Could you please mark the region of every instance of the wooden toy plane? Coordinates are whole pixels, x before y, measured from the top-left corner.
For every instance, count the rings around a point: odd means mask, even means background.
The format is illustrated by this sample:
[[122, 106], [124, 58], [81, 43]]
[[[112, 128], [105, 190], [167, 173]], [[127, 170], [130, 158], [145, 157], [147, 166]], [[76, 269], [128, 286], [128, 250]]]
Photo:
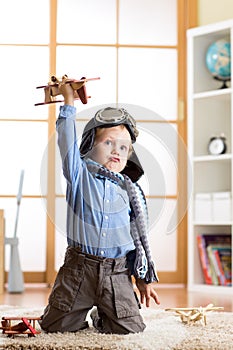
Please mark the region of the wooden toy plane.
[[42, 86], [38, 86], [35, 88], [39, 89], [43, 87], [45, 96], [44, 102], [40, 103], [36, 103], [35, 106], [43, 105], [48, 104], [60, 102], [62, 102], [65, 100], [57, 100], [56, 97], [57, 96], [61, 94], [59, 90], [59, 85], [62, 83], [70, 84], [74, 91], [75, 100], [76, 99], [80, 99], [83, 104], [86, 104], [90, 96], [87, 96], [86, 88], [85, 83], [89, 81], [95, 80], [99, 80], [100, 78], [101, 77], [92, 78], [88, 78], [82, 77], [82, 78], [78, 80], [74, 79], [69, 79], [67, 75], [65, 75], [60, 79], [56, 78], [58, 77], [53, 76], [51, 77], [51, 81], [46, 85]]
[[[2, 329], [2, 333], [8, 335], [8, 337], [13, 337], [18, 334], [27, 334], [29, 338], [30, 337], [35, 337], [36, 334], [40, 334], [41, 332], [35, 328], [36, 326], [36, 321], [40, 321], [41, 317], [2, 317], [1, 325], [0, 329]], [[12, 321], [16, 321], [18, 320], [22, 321], [18, 324], [12, 325]]]
[[201, 321], [202, 324], [205, 325], [207, 324], [206, 315], [207, 312], [215, 311], [224, 309], [224, 307], [216, 307], [215, 308], [213, 304], [209, 304], [205, 307], [201, 307], [179, 308], [168, 308], [164, 310], [167, 311], [175, 311], [175, 313], [179, 316], [180, 316], [182, 322], [188, 324], [192, 324], [196, 322], [197, 321]]

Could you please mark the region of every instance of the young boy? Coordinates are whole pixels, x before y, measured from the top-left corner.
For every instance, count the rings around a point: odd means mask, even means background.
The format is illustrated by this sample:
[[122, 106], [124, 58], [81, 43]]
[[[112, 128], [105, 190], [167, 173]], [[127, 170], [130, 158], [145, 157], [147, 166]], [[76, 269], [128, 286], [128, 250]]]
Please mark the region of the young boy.
[[57, 275], [56, 280], [41, 322], [42, 329], [48, 332], [56, 332], [77, 331], [88, 327], [86, 316], [89, 310], [96, 306], [91, 315], [94, 327], [103, 333], [110, 333], [123, 334], [141, 332], [146, 328], [139, 311], [140, 305], [132, 285], [131, 275], [134, 275], [137, 287], [139, 291], [141, 304], [145, 301], [148, 308], [152, 297], [158, 305], [160, 300], [152, 285], [153, 281], [158, 281], [151, 257], [147, 240], [146, 223], [146, 204], [142, 192], [136, 182], [143, 172], [132, 145], [138, 134], [134, 120], [124, 109], [108, 108], [98, 111], [95, 116], [87, 124], [83, 132], [81, 145], [78, 150], [75, 125], [76, 111], [74, 107], [74, 92], [70, 85], [65, 83], [60, 85], [60, 90], [64, 98], [64, 106], [60, 106], [60, 112], [57, 122], [58, 141], [63, 165], [63, 172], [67, 182], [66, 198], [67, 202], [67, 235], [68, 245], [64, 263]]

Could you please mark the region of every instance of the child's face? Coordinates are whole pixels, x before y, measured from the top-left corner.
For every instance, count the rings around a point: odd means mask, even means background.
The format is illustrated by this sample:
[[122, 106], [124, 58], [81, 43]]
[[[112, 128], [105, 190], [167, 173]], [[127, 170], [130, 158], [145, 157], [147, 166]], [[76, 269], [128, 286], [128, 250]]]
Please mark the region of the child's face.
[[104, 166], [109, 170], [116, 172], [121, 172], [125, 168], [127, 161], [131, 145], [131, 138], [129, 132], [124, 126], [120, 125], [115, 127], [97, 129], [97, 131], [93, 148], [89, 153], [89, 157], [93, 160]]

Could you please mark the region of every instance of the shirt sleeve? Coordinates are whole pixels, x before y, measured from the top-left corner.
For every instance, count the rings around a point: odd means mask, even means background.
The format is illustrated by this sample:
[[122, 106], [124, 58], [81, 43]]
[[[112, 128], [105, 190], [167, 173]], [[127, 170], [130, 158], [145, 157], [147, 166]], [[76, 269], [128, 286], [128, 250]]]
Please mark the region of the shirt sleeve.
[[56, 128], [58, 135], [58, 144], [61, 156], [62, 162], [63, 173], [68, 183], [72, 183], [73, 179], [77, 177], [79, 169], [82, 164], [82, 162], [77, 142], [76, 129], [75, 120], [76, 122], [76, 108], [72, 106], [66, 105], [60, 106], [60, 112], [56, 124]]

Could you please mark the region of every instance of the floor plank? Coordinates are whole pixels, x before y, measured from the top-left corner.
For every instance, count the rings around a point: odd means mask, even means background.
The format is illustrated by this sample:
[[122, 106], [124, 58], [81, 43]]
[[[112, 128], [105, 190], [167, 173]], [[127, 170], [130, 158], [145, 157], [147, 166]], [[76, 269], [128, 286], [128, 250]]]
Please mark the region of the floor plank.
[[[220, 293], [216, 294], [193, 292], [188, 292], [185, 286], [181, 285], [163, 285], [159, 284], [156, 286], [156, 290], [160, 298], [161, 303], [158, 307], [152, 300], [150, 306], [153, 308], [159, 308], [164, 309], [166, 308], [179, 307], [205, 306], [212, 302], [216, 306], [223, 306], [225, 311], [229, 312], [233, 312], [233, 302], [232, 293], [227, 294], [222, 294]], [[40, 307], [42, 308], [46, 306], [51, 289], [44, 285], [30, 284], [26, 284], [24, 292], [20, 294], [8, 293], [6, 289], [3, 294], [0, 294], [0, 304], [11, 305], [26, 307]]]

